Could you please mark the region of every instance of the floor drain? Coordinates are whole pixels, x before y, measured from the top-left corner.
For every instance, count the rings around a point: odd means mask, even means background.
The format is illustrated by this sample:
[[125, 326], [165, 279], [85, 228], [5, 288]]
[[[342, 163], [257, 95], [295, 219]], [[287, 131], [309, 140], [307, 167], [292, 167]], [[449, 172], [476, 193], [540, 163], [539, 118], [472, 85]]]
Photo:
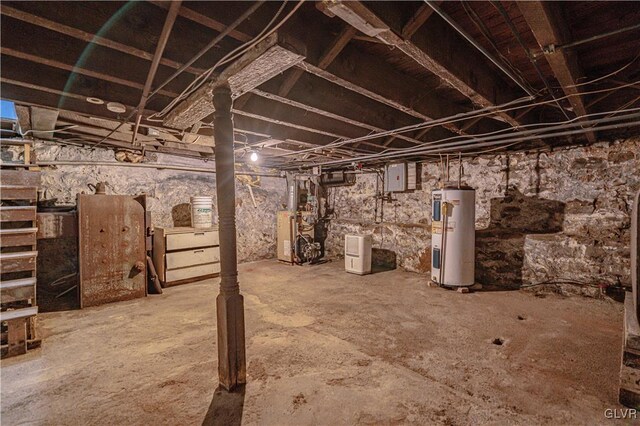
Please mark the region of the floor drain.
[[504, 341], [504, 339], [500, 338], [495, 338], [492, 342], [493, 344], [498, 345], [503, 345]]

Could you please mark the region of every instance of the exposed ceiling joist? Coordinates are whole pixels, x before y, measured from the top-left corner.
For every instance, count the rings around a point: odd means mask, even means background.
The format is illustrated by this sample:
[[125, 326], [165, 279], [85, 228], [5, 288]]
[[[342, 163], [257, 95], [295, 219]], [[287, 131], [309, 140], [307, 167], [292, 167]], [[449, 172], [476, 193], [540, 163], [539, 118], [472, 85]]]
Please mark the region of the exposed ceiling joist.
[[[404, 26], [401, 32], [402, 37], [406, 40], [409, 40], [418, 30], [421, 26], [425, 24], [427, 20], [431, 17], [434, 11], [427, 3], [422, 4], [416, 13]], [[443, 2], [441, 1], [434, 2], [439, 5]]]
[[[319, 60], [318, 65], [319, 68], [324, 69], [333, 61], [357, 32], [355, 28], [347, 24], [343, 29], [327, 48]], [[286, 97], [292, 87], [299, 79], [304, 72], [302, 69], [298, 68], [288, 77], [282, 85], [278, 93], [279, 96]]]
[[181, 0], [172, 1], [161, 32], [147, 76], [139, 103], [137, 109], [137, 116], [135, 121], [135, 125], [132, 137], [132, 144], [136, 146], [136, 139], [145, 106], [148, 100], [152, 85], [168, 40], [182, 2]]
[[[75, 28], [17, 9], [7, 5], [3, 5], [0, 9], [0, 14], [4, 15], [66, 35], [86, 42], [95, 44], [151, 61], [154, 58], [152, 53], [127, 45]], [[176, 69], [180, 68], [183, 65], [178, 62], [163, 57], [160, 62], [163, 65]], [[188, 67], [185, 71], [195, 74], [201, 74], [204, 70], [194, 67]]]
[[[365, 88], [364, 84], [360, 84], [357, 78], [353, 77], [353, 67], [348, 63], [358, 63], [361, 70], [369, 70], [384, 65], [380, 60], [373, 61], [369, 60], [362, 62], [363, 57], [351, 58], [347, 62], [335, 63], [344, 55], [338, 55], [331, 63], [327, 70], [320, 68], [319, 63], [313, 64], [308, 61], [302, 61], [296, 66], [299, 68], [349, 90], [374, 100], [422, 120], [430, 120], [432, 116], [416, 111], [411, 105], [411, 100], [401, 101], [397, 100], [397, 91], [404, 86], [402, 81], [407, 77], [398, 72], [394, 73], [403, 76], [398, 78], [387, 78], [376, 82]], [[225, 25], [209, 17], [184, 7], [181, 7], [181, 16], [218, 31], [226, 26]], [[421, 104], [424, 108], [435, 107], [444, 108], [443, 115], [435, 115], [440, 117], [459, 112], [454, 110], [445, 100], [422, 94]], [[237, 31], [229, 35], [240, 41], [247, 41], [252, 38], [248, 35]], [[388, 93], [380, 94], [375, 90], [389, 86]], [[448, 129], [454, 132], [460, 133], [456, 126], [450, 125]], [[413, 95], [417, 94], [414, 88]], [[185, 13], [185, 9], [190, 12]], [[367, 77], [371, 79], [372, 75]]]
[[253, 89], [303, 60], [305, 52], [303, 47], [293, 40], [282, 37], [275, 32], [250, 49], [241, 57], [225, 69], [212, 81], [204, 84], [170, 112], [164, 120], [164, 124], [169, 127], [184, 129], [203, 119], [214, 111], [212, 96], [213, 91], [220, 83], [228, 81], [232, 92], [232, 97], [236, 98]]
[[[491, 68], [485, 64], [482, 56], [454, 31], [441, 21], [437, 26], [429, 25], [429, 33], [415, 32], [411, 40], [405, 40], [401, 35], [403, 23], [390, 22], [389, 18], [394, 16], [393, 5], [386, 3], [376, 3], [376, 6], [385, 7], [389, 12], [384, 19], [359, 1], [339, 1], [329, 3], [337, 6], [328, 8], [344, 20], [356, 18], [376, 29], [376, 37], [387, 44], [396, 47], [421, 66], [441, 79], [444, 83], [460, 92], [475, 104], [483, 108], [491, 107], [516, 98], [502, 80], [498, 78]], [[503, 112], [497, 112], [496, 117], [514, 127], [521, 125], [508, 114]]]
[[[554, 49], [554, 47], [569, 41], [568, 28], [563, 21], [558, 5], [549, 2], [533, 1], [518, 2], [518, 7], [526, 20], [542, 50], [545, 52], [545, 56], [564, 92], [568, 96], [576, 116], [586, 116], [587, 110], [577, 84], [583, 75], [579, 65], [575, 52], [569, 49]], [[596, 138], [594, 131], [584, 134], [590, 142], [594, 142]]]

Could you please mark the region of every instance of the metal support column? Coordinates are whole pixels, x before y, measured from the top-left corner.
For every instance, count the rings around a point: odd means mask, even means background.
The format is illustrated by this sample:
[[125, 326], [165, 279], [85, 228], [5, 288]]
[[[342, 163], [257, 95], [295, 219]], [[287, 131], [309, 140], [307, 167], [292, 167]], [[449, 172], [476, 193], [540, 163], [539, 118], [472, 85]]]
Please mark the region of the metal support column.
[[235, 205], [234, 148], [233, 125], [231, 111], [232, 101], [230, 88], [227, 83], [213, 90], [213, 102], [215, 107], [214, 120], [216, 184], [219, 225], [221, 279], [220, 292], [216, 299], [217, 313], [218, 357], [218, 371], [220, 385], [230, 391], [235, 387], [246, 382], [245, 331], [243, 297], [240, 293], [238, 280], [236, 242]]

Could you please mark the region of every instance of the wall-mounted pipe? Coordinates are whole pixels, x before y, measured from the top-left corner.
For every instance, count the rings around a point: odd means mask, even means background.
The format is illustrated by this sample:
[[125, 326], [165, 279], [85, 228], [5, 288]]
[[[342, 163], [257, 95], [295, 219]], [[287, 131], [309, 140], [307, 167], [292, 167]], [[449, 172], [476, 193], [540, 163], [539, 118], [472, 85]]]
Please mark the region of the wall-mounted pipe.
[[[216, 169], [180, 166], [165, 164], [139, 163], [107, 162], [108, 161], [39, 161], [34, 164], [28, 164], [0, 163], [0, 165], [9, 165], [13, 167], [31, 167], [38, 166], [42, 167], [49, 166], [100, 166], [123, 167], [133, 167], [146, 168], [176, 170], [199, 173], [216, 173]], [[278, 174], [261, 173], [240, 171], [235, 171], [236, 175], [264, 177], [284, 178]]]

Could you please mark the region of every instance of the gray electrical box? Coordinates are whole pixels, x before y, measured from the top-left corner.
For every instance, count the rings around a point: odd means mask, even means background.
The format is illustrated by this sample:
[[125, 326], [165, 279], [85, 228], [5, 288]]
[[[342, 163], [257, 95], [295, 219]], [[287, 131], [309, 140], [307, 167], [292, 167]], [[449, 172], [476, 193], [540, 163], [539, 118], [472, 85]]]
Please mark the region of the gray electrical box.
[[386, 166], [385, 181], [385, 192], [404, 192], [407, 188], [407, 170], [406, 163], [395, 163], [393, 164], [389, 164]]
[[417, 163], [413, 162], [409, 163], [395, 163], [386, 165], [385, 172], [385, 179], [384, 192], [403, 192], [409, 190], [413, 190], [417, 189], [418, 179], [418, 172]]

